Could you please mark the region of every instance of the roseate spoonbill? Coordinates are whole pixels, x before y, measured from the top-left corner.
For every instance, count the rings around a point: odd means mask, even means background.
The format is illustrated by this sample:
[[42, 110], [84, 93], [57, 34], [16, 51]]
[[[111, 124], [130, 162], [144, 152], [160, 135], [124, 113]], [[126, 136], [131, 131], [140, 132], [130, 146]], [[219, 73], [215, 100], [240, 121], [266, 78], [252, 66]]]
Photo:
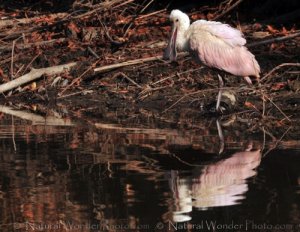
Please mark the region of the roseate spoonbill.
[[196, 60], [201, 62], [208, 66], [222, 70], [237, 76], [242, 76], [248, 84], [252, 84], [251, 80], [248, 76], [253, 76], [259, 79], [260, 67], [253, 54], [245, 47], [246, 41], [243, 36], [242, 32], [226, 24], [214, 21], [198, 20], [191, 24], [188, 15], [187, 15], [179, 10], [173, 10], [170, 15], [170, 19], [172, 23], [172, 30], [170, 40], [164, 54], [165, 58], [175, 61], [177, 56], [177, 51], [188, 51]]

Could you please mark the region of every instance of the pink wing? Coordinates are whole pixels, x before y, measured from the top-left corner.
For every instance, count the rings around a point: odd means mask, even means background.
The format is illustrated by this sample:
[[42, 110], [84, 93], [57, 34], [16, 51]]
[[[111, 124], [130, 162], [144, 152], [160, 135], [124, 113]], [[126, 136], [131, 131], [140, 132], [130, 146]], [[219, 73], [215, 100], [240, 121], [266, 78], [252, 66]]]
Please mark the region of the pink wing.
[[208, 66], [217, 68], [238, 76], [259, 76], [260, 68], [253, 54], [248, 51], [246, 47], [242, 46], [247, 42], [242, 36], [241, 32], [224, 24], [217, 22], [211, 22], [200, 20], [192, 24], [188, 32], [190, 50], [193, 55]]
[[233, 28], [227, 24], [223, 24], [219, 22], [202, 20], [199, 20], [194, 22], [191, 26], [191, 28], [196, 28], [193, 30], [201, 30], [206, 31], [212, 34], [221, 39], [227, 43], [232, 46], [242, 46], [246, 44], [246, 40], [243, 37], [243, 36], [242, 32], [234, 28]]

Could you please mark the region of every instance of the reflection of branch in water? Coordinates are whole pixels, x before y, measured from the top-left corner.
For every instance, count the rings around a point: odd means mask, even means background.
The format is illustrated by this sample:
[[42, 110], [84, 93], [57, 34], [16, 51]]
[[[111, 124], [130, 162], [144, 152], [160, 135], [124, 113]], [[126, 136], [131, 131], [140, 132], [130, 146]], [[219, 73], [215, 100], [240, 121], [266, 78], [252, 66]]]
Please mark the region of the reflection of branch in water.
[[216, 109], [217, 112], [222, 112], [221, 108], [220, 110], [220, 106], [223, 90], [222, 88], [224, 87], [224, 82], [221, 76], [219, 75], [218, 74], [219, 84], [219, 89], [217, 98]]
[[262, 128], [263, 130], [263, 138], [262, 151], [264, 151], [266, 142], [266, 133], [264, 127]]
[[95, 127], [99, 129], [112, 130], [114, 130], [122, 132], [128, 132], [128, 131], [136, 133], [140, 133], [153, 134], [151, 133], [167, 135], [171, 134], [172, 135], [177, 130], [167, 129], [157, 129], [147, 128], [129, 127], [123, 127], [119, 125], [114, 124], [96, 123], [95, 122]]
[[191, 166], [197, 167], [201, 167], [204, 165], [193, 164], [183, 160], [176, 155], [174, 154], [170, 154], [174, 157], [180, 162], [186, 165]]
[[14, 116], [12, 116], [12, 142], [13, 140], [14, 151], [18, 150], [17, 149], [16, 147], [15, 136], [15, 129], [14, 120]]
[[275, 146], [271, 148], [266, 152], [264, 153], [262, 157], [264, 157], [277, 147], [280, 142], [281, 142], [284, 137], [288, 132], [291, 128], [293, 126], [290, 126], [283, 134], [280, 138], [280, 139], [276, 141]]
[[277, 141], [277, 139], [272, 133], [265, 129], [264, 125], [261, 129], [263, 133], [263, 138], [262, 151], [264, 151], [266, 146], [266, 135], [270, 135], [269, 136], [272, 140], [273, 141]]
[[14, 116], [15, 116], [22, 119], [27, 120], [32, 122], [32, 125], [36, 125], [55, 126], [74, 126], [74, 124], [69, 119], [59, 118], [52, 116], [43, 117], [43, 116], [32, 113], [26, 112], [27, 111], [16, 110], [10, 107], [0, 105], [0, 112]]
[[216, 120], [216, 121], [218, 132], [219, 137], [220, 141], [220, 145], [219, 154], [221, 154], [224, 150], [225, 145], [223, 132], [222, 129], [221, 125], [220, 124], [219, 120]]

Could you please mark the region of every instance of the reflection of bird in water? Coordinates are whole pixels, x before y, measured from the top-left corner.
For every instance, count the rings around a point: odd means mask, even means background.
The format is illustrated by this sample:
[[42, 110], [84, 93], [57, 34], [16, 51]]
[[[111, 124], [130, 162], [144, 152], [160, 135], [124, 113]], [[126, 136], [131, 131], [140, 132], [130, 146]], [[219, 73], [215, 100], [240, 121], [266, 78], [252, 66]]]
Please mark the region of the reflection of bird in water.
[[261, 150], [251, 150], [253, 146], [249, 146], [245, 151], [237, 152], [228, 158], [205, 166], [201, 171], [202, 172], [191, 179], [187, 178], [181, 178], [177, 175], [172, 175], [172, 188], [174, 192], [175, 204], [175, 208], [173, 212], [173, 220], [178, 222], [192, 219], [187, 214], [191, 212], [193, 207], [204, 210], [211, 207], [226, 206], [239, 204], [240, 200], [245, 198], [245, 194], [248, 190], [248, 186], [245, 179], [252, 177], [256, 174], [255, 168], [260, 164], [261, 158]]
[[244, 77], [248, 84], [253, 84], [249, 76], [253, 76], [259, 79], [260, 67], [253, 54], [245, 47], [246, 41], [240, 31], [220, 22], [201, 20], [196, 21], [190, 25], [189, 17], [184, 13], [179, 10], [173, 10], [170, 15], [170, 19], [172, 22], [172, 30], [170, 40], [164, 54], [164, 57], [174, 61], [176, 60], [177, 50], [182, 51], [188, 51], [199, 61], [210, 67], [216, 68], [225, 71], [234, 75]]
[[255, 168], [260, 164], [261, 158], [261, 150], [256, 150], [252, 151], [248, 148], [244, 151], [235, 153], [229, 158], [207, 166], [201, 171], [201, 175], [193, 182], [192, 191], [196, 199], [193, 205], [198, 208], [214, 207], [219, 206], [234, 205], [239, 203], [239, 200], [244, 199], [243, 194], [249, 189], [245, 179], [252, 177], [256, 174]]

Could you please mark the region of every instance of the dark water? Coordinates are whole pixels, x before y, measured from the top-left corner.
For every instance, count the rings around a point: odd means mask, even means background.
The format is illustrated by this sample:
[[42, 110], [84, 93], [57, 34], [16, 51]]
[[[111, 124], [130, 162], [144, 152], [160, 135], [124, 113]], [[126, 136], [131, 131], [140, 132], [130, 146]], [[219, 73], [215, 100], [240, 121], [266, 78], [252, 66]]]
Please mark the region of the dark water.
[[103, 124], [79, 125], [67, 122], [68, 126], [47, 126], [42, 123], [33, 123], [4, 115], [0, 129], [0, 175], [1, 231], [300, 231], [300, 187], [300, 142], [287, 132], [283, 137], [281, 131], [271, 140], [261, 132], [251, 133], [227, 127], [223, 132], [225, 141], [224, 151], [219, 155], [220, 141], [216, 127], [213, 123], [194, 129], [175, 128], [171, 129], [155, 129], [125, 128], [120, 126]]

